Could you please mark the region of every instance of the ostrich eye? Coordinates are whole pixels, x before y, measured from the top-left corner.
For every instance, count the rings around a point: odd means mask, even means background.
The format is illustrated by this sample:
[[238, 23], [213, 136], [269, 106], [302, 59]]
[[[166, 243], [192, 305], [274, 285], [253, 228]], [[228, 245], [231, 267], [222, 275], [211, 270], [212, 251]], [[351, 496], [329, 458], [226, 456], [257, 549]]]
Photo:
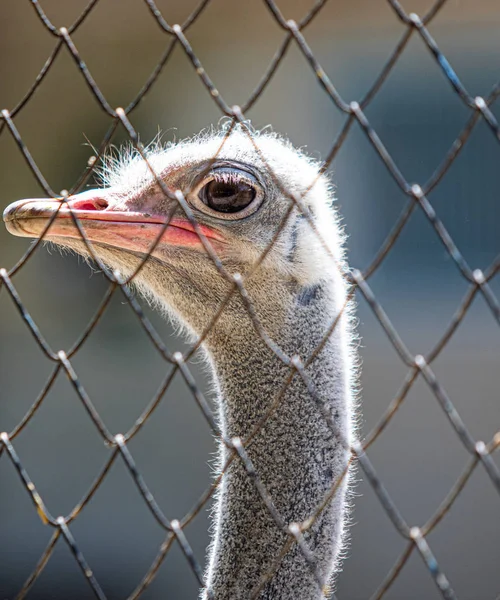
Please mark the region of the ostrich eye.
[[200, 192], [200, 198], [205, 205], [218, 212], [227, 213], [236, 213], [242, 210], [251, 204], [256, 196], [256, 189], [246, 182], [241, 180], [235, 180], [213, 179], [204, 186]]
[[213, 168], [195, 189], [190, 199], [193, 205], [203, 212], [217, 218], [225, 220], [240, 220], [249, 216], [258, 210], [264, 199], [264, 189], [257, 177], [249, 170], [226, 165]]

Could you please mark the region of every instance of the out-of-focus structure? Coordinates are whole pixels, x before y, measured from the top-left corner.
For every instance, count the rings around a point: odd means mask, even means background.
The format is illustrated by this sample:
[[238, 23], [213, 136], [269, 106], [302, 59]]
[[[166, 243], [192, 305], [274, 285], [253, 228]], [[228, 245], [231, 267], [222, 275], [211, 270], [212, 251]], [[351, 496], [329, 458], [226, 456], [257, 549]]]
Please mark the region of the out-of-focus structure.
[[[450, 84], [450, 64], [469, 94], [487, 98], [499, 80], [498, 59], [500, 12], [494, 0], [471, 2], [452, 0], [435, 5], [439, 10], [427, 26], [446, 62], [433, 56], [415, 28], [386, 80], [363, 111], [407, 182], [427, 186], [473, 114]], [[369, 457], [395, 504], [410, 525], [426, 524], [472, 460], [421, 375], [384, 431], [369, 449]], [[400, 236], [368, 283], [412, 355], [426, 355], [443, 335], [470, 287], [422, 210], [414, 210]], [[71, 189], [109, 127], [109, 118], [94, 100], [66, 47], [62, 49], [42, 84], [14, 121], [39, 168], [54, 190]], [[108, 452], [65, 378], [60, 377], [35, 417], [15, 440], [15, 447], [46, 505], [56, 514], [67, 514], [85, 493]], [[149, 568], [164, 537], [134, 489], [127, 471], [118, 460], [95, 496], [70, 528], [109, 599], [128, 596]], [[97, 409], [112, 431], [125, 431], [144, 408], [165, 375], [165, 367], [130, 310], [118, 296], [74, 359], [74, 365]], [[499, 254], [500, 230], [497, 181], [499, 146], [486, 119], [480, 117], [448, 170], [426, 196], [469, 267], [487, 272]], [[193, 505], [211, 481], [205, 456], [214, 448], [210, 433], [181, 380], [177, 380], [143, 431], [129, 447], [164, 514], [177, 518]], [[344, 100], [357, 102], [367, 93], [407, 30], [388, 1], [327, 2], [303, 33], [315, 56]], [[71, 38], [111, 108], [129, 104], [158, 62], [168, 42], [144, 2], [99, 0]], [[265, 4], [212, 0], [185, 35], [228, 104], [244, 105], [286, 35]], [[478, 600], [495, 598], [500, 591], [497, 561], [500, 497], [484, 467], [476, 467], [451, 509], [426, 538], [458, 597]], [[330, 166], [349, 237], [349, 263], [362, 271], [370, 264], [409, 201], [358, 124], [354, 124]], [[483, 295], [479, 293], [431, 368], [475, 440], [491, 441], [500, 428], [498, 397], [498, 324]], [[71, 257], [49, 256], [40, 248], [15, 277], [15, 285], [30, 312], [54, 349], [69, 348], [93, 314], [106, 288], [105, 279]], [[274, 77], [247, 115], [257, 128], [270, 124], [315, 155], [327, 157], [347, 118], [333, 103], [293, 41]], [[219, 120], [222, 115], [179, 45], [148, 93], [130, 118], [146, 143], [162, 128], [166, 139], [188, 135]], [[336, 592], [339, 599], [371, 598], [406, 547], [360, 469], [349, 554]], [[51, 533], [41, 522], [5, 453], [0, 459], [0, 596], [10, 599], [19, 591], [47, 545]], [[19, 422], [44, 385], [52, 367], [38, 349], [4, 288], [0, 293], [0, 429], [9, 431]], [[0, 9], [0, 108], [12, 109], [30, 86], [57, 42], [28, 2], [9, 2]], [[372, 430], [394, 398], [399, 398], [410, 375], [362, 294], [358, 299], [363, 366], [363, 418], [360, 437]], [[59, 543], [28, 597], [88, 598], [89, 588], [67, 546]], [[44, 195], [5, 126], [0, 137], [2, 206], [20, 197]], [[181, 551], [175, 546], [143, 597], [194, 598], [198, 585]], [[442, 597], [420, 556], [414, 550], [384, 597], [412, 599]], [[44, 1], [43, 10], [57, 28], [71, 25], [85, 7], [85, 2]], [[207, 518], [202, 514], [185, 530], [197, 558], [203, 563], [207, 541]], [[0, 267], [10, 268], [26, 250], [26, 242], [8, 237], [0, 229]], [[179, 1], [157, 4], [169, 23], [182, 22], [195, 7]], [[279, 7], [286, 18], [298, 21], [311, 8], [307, 2], [281, 1]], [[181, 346], [170, 330], [151, 314], [155, 326], [174, 349]], [[423, 16], [432, 6], [425, 1], [406, 2], [405, 11]], [[498, 276], [488, 281], [492, 295], [498, 299], [500, 288]], [[493, 120], [500, 113], [494, 101], [489, 107]], [[128, 138], [121, 129], [114, 142]], [[490, 458], [499, 467], [498, 453]]]

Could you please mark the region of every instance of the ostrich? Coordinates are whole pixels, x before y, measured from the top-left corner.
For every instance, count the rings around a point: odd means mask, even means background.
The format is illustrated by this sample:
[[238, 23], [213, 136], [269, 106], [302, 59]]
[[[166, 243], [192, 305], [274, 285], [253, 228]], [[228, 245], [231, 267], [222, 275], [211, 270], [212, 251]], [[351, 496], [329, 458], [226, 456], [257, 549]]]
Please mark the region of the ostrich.
[[[239, 273], [252, 304], [254, 320], [240, 294], [234, 293], [202, 342], [202, 350], [212, 373], [222, 437], [245, 439], [270, 408], [291, 372], [257, 330], [255, 319], [285, 355], [301, 357], [315, 394], [296, 373], [273, 411], [247, 447], [248, 457], [285, 525], [277, 524], [240, 460], [234, 460], [223, 475], [217, 493], [202, 599], [241, 600], [254, 596], [261, 600], [313, 600], [324, 598], [340, 565], [349, 503], [349, 477], [344, 477], [331, 499], [303, 535], [314, 562], [313, 569], [296, 543], [281, 560], [277, 560], [287, 539], [286, 527], [309, 519], [348, 467], [354, 425], [355, 354], [353, 346], [352, 308], [348, 301], [342, 231], [333, 205], [333, 190], [317, 163], [275, 133], [251, 133], [240, 125], [229, 134], [215, 130], [178, 143], [146, 148], [149, 167], [136, 150], [124, 151], [118, 159], [104, 164], [102, 187], [69, 197], [68, 201], [102, 263], [126, 277], [132, 274], [151, 247], [176, 203], [174, 190], [181, 190], [199, 227], [229, 274]], [[220, 273], [183, 210], [179, 208], [135, 280], [136, 286], [194, 340], [203, 333], [228, 293], [231, 284]], [[73, 223], [67, 205], [52, 199], [29, 199], [13, 203], [3, 213], [8, 231], [17, 236], [39, 237], [56, 210], [60, 209], [45, 238], [89, 258], [89, 253]], [[283, 227], [280, 223], [290, 209], [291, 195], [301, 198], [307, 217], [294, 205]], [[221, 442], [218, 459], [219, 472], [230, 456], [231, 449]], [[275, 243], [257, 269], [253, 266], [275, 235]], [[165, 194], [151, 168], [172, 194]], [[274, 575], [264, 583], [262, 578], [275, 567]], [[324, 342], [325, 335], [336, 319], [336, 326]], [[314, 360], [306, 361], [319, 346]]]

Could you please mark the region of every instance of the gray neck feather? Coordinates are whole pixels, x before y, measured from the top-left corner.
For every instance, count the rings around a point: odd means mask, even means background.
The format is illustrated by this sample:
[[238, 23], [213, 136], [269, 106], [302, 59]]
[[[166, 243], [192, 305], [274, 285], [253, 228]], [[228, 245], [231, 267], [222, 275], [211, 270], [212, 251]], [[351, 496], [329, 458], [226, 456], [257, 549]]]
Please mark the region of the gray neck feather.
[[[352, 368], [349, 346], [348, 315], [341, 317], [337, 327], [316, 359], [307, 369], [319, 398], [345, 440], [343, 445], [334, 433], [298, 375], [293, 378], [276, 410], [247, 448], [247, 453], [285, 524], [300, 523], [312, 516], [346, 466], [348, 455], [344, 444], [350, 442], [352, 405], [350, 379]], [[216, 600], [246, 600], [253, 597], [263, 600], [314, 600], [326, 597], [324, 587], [330, 583], [339, 559], [346, 516], [346, 477], [331, 501], [304, 536], [317, 564], [315, 576], [296, 544], [285, 556], [268, 582], [256, 593], [263, 577], [270, 571], [287, 540], [287, 535], [275, 522], [251, 478], [237, 457], [224, 474], [217, 498], [213, 538], [206, 582]], [[218, 391], [220, 424], [225, 436], [246, 438], [276, 398], [290, 374], [290, 368], [283, 364], [261, 339], [246, 316], [223, 339], [209, 341], [207, 349]], [[320, 342], [336, 316], [333, 298], [334, 282], [324, 282], [313, 287], [299, 289], [294, 294], [287, 290], [286, 312], [260, 315], [263, 325], [283, 351], [290, 356], [297, 354], [305, 362]], [[219, 460], [221, 465], [227, 461], [230, 451], [221, 443]]]

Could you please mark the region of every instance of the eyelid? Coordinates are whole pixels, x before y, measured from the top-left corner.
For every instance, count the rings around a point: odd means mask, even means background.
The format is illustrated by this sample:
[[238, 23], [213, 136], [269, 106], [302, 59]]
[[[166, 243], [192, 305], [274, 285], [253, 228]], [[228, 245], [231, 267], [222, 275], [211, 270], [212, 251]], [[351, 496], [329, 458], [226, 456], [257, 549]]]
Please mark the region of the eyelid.
[[214, 180], [225, 182], [237, 181], [243, 181], [254, 187], [261, 187], [256, 177], [246, 171], [232, 167], [221, 167], [214, 169], [207, 173], [196, 187], [198, 191], [205, 185], [211, 181]]

